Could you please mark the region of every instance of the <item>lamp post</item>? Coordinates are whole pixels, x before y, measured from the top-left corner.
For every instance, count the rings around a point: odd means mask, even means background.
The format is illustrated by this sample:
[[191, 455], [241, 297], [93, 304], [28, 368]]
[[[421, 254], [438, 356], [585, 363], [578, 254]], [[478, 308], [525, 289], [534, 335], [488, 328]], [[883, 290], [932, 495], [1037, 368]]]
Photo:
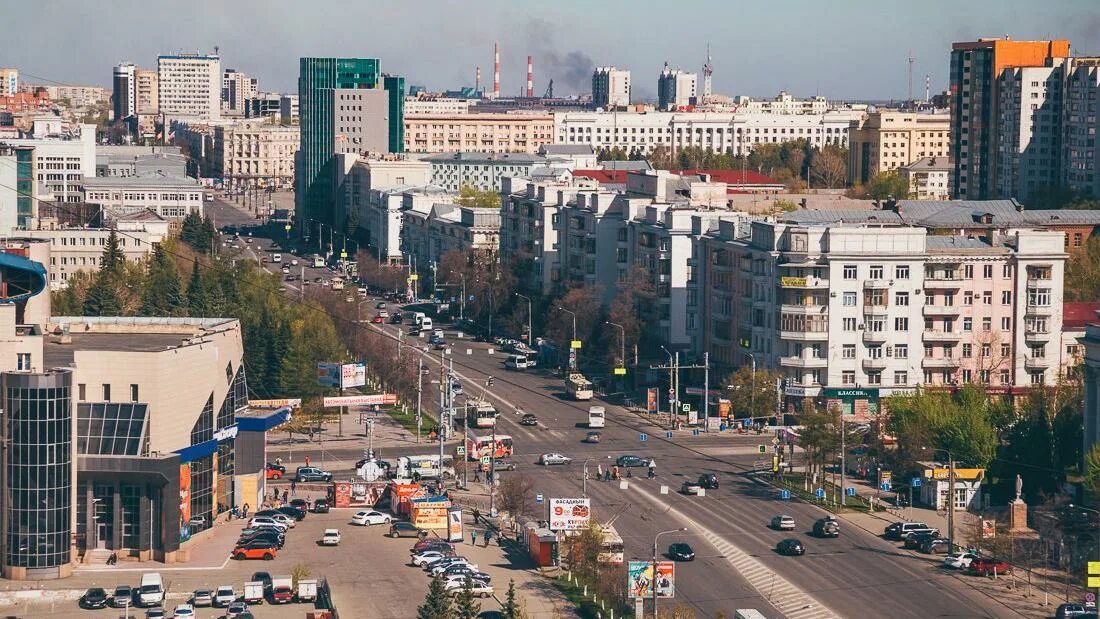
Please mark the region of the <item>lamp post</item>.
[[678, 400], [678, 390], [676, 384], [676, 380], [675, 369], [676, 365], [674, 355], [662, 345], [660, 347], [669, 357], [670, 393], [669, 410], [670, 420], [669, 418], [670, 427], [674, 425], [675, 406]]
[[751, 378], [750, 401], [750, 415], [753, 419], [755, 425], [755, 416], [756, 412], [755, 407], [755, 386], [756, 368], [757, 366], [755, 357], [752, 352], [742, 351], [750, 358], [751, 364]]
[[932, 452], [934, 457], [936, 452], [942, 452], [947, 454], [949, 467], [948, 472], [948, 483], [949, 487], [946, 506], [948, 522], [948, 530], [949, 552], [954, 552], [954, 513], [955, 509], [954, 505], [955, 501], [955, 460], [950, 450], [939, 448], [928, 449], [923, 447], [922, 450], [928, 450]]
[[572, 339], [570, 343], [570, 350], [569, 365], [571, 370], [575, 370], [577, 366], [577, 356], [576, 349], [573, 348], [573, 341], [576, 341], [577, 336], [576, 325], [576, 313], [559, 305], [557, 309], [572, 315]]
[[527, 301], [528, 307], [528, 346], [533, 348], [533, 324], [532, 301], [530, 297], [517, 292], [513, 294]]
[[583, 464], [582, 477], [582, 496], [587, 498], [587, 482], [588, 476], [587, 471], [587, 467], [592, 458], [586, 458]]
[[651, 585], [653, 604], [653, 615], [654, 619], [658, 618], [657, 605], [657, 554], [658, 540], [662, 535], [688, 531], [686, 526], [678, 529], [662, 531], [655, 534], [652, 550], [652, 578]]
[[[1100, 517], [1100, 511], [1071, 503], [1067, 505], [1071, 509], [1077, 509], [1089, 512], [1096, 514]], [[1100, 540], [1097, 543], [1097, 553], [1098, 561], [1100, 561]], [[1093, 578], [1092, 576], [1088, 576], [1089, 580]]]
[[626, 365], [625, 348], [625, 328], [620, 324], [609, 321], [605, 321], [605, 324], [619, 328], [620, 334], [620, 342], [621, 354], [620, 358], [624, 369]]

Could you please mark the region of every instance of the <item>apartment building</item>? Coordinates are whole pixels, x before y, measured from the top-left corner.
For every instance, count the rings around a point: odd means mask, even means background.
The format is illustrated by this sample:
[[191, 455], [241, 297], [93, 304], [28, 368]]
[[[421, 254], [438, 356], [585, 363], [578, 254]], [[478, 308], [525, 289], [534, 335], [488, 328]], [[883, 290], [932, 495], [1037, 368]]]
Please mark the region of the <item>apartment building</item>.
[[279, 117], [281, 113], [280, 105], [282, 96], [278, 93], [258, 93], [245, 101], [244, 110], [244, 114], [246, 118], [262, 118]]
[[14, 147], [0, 144], [0, 234], [7, 234], [19, 227], [27, 227], [38, 217], [38, 185], [36, 177], [35, 148], [30, 146]]
[[350, 221], [355, 221], [360, 234], [366, 238], [371, 253], [382, 263], [403, 263], [401, 249], [403, 211], [411, 208], [414, 203], [423, 204], [445, 203], [453, 201], [453, 195], [430, 184], [431, 166], [426, 162], [391, 155], [372, 158], [355, 158], [341, 184], [341, 210]]
[[666, 61], [657, 81], [658, 99], [658, 109], [667, 111], [674, 110], [694, 104], [697, 95], [698, 77], [697, 73], [691, 73], [678, 69], [671, 69]]
[[917, 387], [949, 389], [963, 383], [983, 383], [995, 393], [1020, 394], [1035, 385], [1054, 385], [1060, 372], [1062, 276], [1065, 258], [1059, 232], [1020, 229], [983, 238], [931, 235], [924, 228], [875, 224], [844, 224], [753, 221], [748, 223], [722, 221], [717, 233], [702, 236], [700, 258], [704, 263], [701, 343], [708, 347], [713, 362], [735, 366], [747, 362], [751, 352], [759, 364], [783, 368], [789, 405], [793, 398], [814, 397], [820, 405], [840, 405], [846, 414], [867, 415], [876, 413], [882, 397], [910, 393]]
[[[46, 240], [51, 244], [48, 269], [50, 290], [60, 290], [67, 287], [70, 278], [78, 271], [93, 272], [98, 271], [106, 243], [113, 230], [106, 228], [95, 228], [50, 226], [17, 232], [20, 237]], [[168, 221], [152, 213], [138, 213], [131, 216], [124, 216], [113, 222], [114, 229], [117, 233], [118, 246], [126, 260], [134, 262], [140, 261], [151, 255], [156, 246], [168, 236], [170, 226]]]
[[403, 217], [401, 239], [403, 252], [417, 265], [419, 273], [424, 273], [438, 264], [440, 257], [452, 250], [473, 254], [475, 263], [488, 266], [498, 260], [500, 245], [500, 213], [498, 209], [474, 208], [448, 203], [429, 204], [413, 200], [408, 209], [403, 210]]
[[405, 118], [405, 151], [415, 153], [469, 152], [499, 153], [520, 153], [535, 154], [541, 146], [554, 143], [555, 116], [551, 114], [540, 112], [507, 112], [503, 113], [424, 114]]
[[220, 56], [193, 53], [188, 54], [162, 55], [158, 57], [158, 96], [160, 112], [170, 117], [206, 120], [218, 119], [221, 113], [222, 74]]
[[1033, 189], [1057, 185], [1061, 178], [1064, 79], [1068, 58], [1051, 58], [1044, 67], [1008, 67], [997, 76], [997, 96], [998, 122], [996, 158], [995, 195], [1012, 197], [1026, 202]]
[[160, 113], [159, 94], [159, 76], [157, 71], [145, 69], [135, 68], [133, 73], [135, 112], [140, 115], [154, 115]]
[[456, 152], [428, 156], [423, 159], [431, 165], [432, 173], [431, 183], [452, 192], [457, 192], [466, 185], [483, 191], [500, 191], [502, 178], [506, 176], [530, 177], [533, 168], [547, 164], [547, 159], [539, 155], [523, 153], [502, 153]]
[[1063, 98], [1064, 139], [1063, 162], [1063, 184], [1071, 190], [1096, 197], [1100, 195], [1100, 173], [1096, 170], [1100, 162], [1100, 140], [1095, 139], [1100, 130], [1100, 76], [1100, 58], [1074, 58], [1065, 83]]
[[923, 113], [883, 110], [867, 114], [853, 122], [849, 134], [849, 184], [865, 184], [878, 173], [893, 171], [909, 165], [924, 157], [945, 161], [950, 160], [950, 114]]
[[256, 96], [258, 91], [258, 83], [257, 79], [235, 69], [227, 69], [223, 72], [220, 98], [222, 111], [228, 115], [241, 116], [245, 115], [248, 100]]
[[421, 94], [405, 97], [405, 116], [434, 115], [454, 115], [470, 113], [470, 107], [477, 100], [454, 97], [432, 96]]
[[72, 108], [84, 108], [109, 102], [111, 94], [107, 89], [97, 86], [62, 85], [48, 85], [44, 88], [52, 101], [67, 101]]
[[134, 76], [136, 68], [133, 63], [123, 62], [113, 68], [113, 91], [112, 102], [113, 120], [122, 120], [136, 113], [135, 89]]
[[204, 204], [203, 200], [204, 186], [194, 178], [165, 176], [158, 174], [149, 174], [145, 176], [88, 178], [84, 180], [83, 202], [100, 206], [123, 217], [150, 210], [160, 217], [172, 221], [180, 221], [192, 212], [203, 215]]
[[951, 195], [950, 179], [952, 175], [953, 165], [948, 157], [923, 157], [908, 165], [900, 167], [897, 170], [902, 179], [906, 180], [910, 188], [910, 196], [918, 200], [949, 200]]
[[300, 146], [299, 127], [276, 124], [266, 119], [250, 119], [214, 126], [213, 131], [213, 161], [212, 176], [223, 181], [224, 186], [229, 189], [245, 187], [289, 187], [293, 185], [295, 156]]
[[631, 94], [630, 71], [612, 66], [598, 67], [594, 70], [592, 78], [592, 105], [597, 108], [611, 109], [630, 105]]
[[33, 129], [28, 137], [0, 139], [0, 143], [13, 147], [33, 147], [34, 151], [36, 182], [54, 194], [54, 200], [66, 203], [76, 203], [82, 201], [85, 180], [95, 176], [96, 160], [95, 125], [87, 124], [69, 126], [56, 116], [43, 116], [34, 118]]
[[289, 124], [298, 122], [300, 114], [299, 94], [284, 94], [279, 97], [279, 113], [280, 119], [283, 124]]
[[15, 68], [0, 68], [0, 96], [12, 96], [19, 92], [19, 71]]
[[775, 114], [823, 114], [833, 108], [824, 96], [819, 95], [805, 99], [799, 99], [785, 91], [781, 90], [774, 99], [755, 99], [745, 96], [739, 96], [731, 98], [731, 105], [744, 112]]

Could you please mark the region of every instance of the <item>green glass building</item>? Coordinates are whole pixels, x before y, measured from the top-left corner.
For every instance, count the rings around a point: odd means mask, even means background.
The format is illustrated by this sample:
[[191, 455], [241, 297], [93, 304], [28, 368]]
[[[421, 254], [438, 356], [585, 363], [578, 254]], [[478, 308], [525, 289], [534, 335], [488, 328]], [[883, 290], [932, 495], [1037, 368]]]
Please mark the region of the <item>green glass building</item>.
[[319, 223], [325, 226], [342, 226], [346, 216], [340, 212], [335, 185], [334, 157], [336, 153], [337, 125], [336, 92], [345, 89], [384, 89], [387, 94], [388, 129], [387, 142], [389, 152], [398, 153], [404, 151], [404, 77], [382, 74], [379, 59], [351, 58], [323, 58], [305, 57], [300, 59], [299, 87], [300, 121], [300, 147], [296, 163], [296, 223], [302, 232], [308, 231]]

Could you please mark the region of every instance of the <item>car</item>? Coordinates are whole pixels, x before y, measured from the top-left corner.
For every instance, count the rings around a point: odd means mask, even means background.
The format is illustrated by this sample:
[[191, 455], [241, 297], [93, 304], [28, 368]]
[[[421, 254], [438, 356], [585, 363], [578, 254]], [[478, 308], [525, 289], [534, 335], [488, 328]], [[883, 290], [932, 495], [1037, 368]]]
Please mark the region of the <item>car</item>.
[[1083, 618], [1094, 618], [1098, 616], [1096, 607], [1088, 607], [1082, 604], [1074, 603], [1062, 603], [1057, 609], [1055, 619]]
[[537, 415], [530, 413], [526, 413], [521, 417], [520, 424], [526, 426], [537, 426], [538, 424]]
[[381, 310], [377, 312], [377, 315], [380, 316], [385, 319], [385, 318], [389, 318], [389, 312], [385, 310]]
[[339, 545], [341, 539], [341, 535], [338, 529], [326, 529], [324, 532], [320, 541], [321, 545], [334, 546]]
[[180, 619], [191, 619], [195, 617], [194, 607], [190, 604], [181, 604], [176, 606], [173, 612], [173, 617]]
[[94, 587], [86, 590], [79, 600], [79, 607], [86, 609], [99, 609], [108, 607], [108, 594], [106, 590], [100, 587]]
[[284, 465], [276, 463], [268, 462], [266, 465], [266, 469], [270, 470], [274, 470], [284, 474], [286, 473], [286, 468]]
[[904, 538], [903, 545], [904, 549], [918, 550], [925, 541], [934, 539], [938, 537], [938, 532], [914, 532], [909, 534]]
[[687, 495], [698, 495], [702, 489], [702, 486], [695, 481], [689, 480], [685, 480], [682, 484], [681, 489], [681, 493]]
[[307, 467], [303, 466], [297, 468], [295, 478], [298, 483], [315, 481], [328, 482], [332, 482], [332, 473], [316, 467]]
[[290, 269], [289, 266], [283, 266], [281, 270], [281, 271], [284, 275], [290, 273]]
[[202, 588], [204, 589], [196, 589], [193, 593], [191, 601], [191, 604], [196, 607], [202, 606], [205, 607], [213, 606], [213, 594], [211, 590]]
[[693, 561], [695, 558], [695, 553], [689, 544], [681, 542], [670, 544], [667, 555], [674, 561]]
[[793, 517], [785, 515], [777, 515], [772, 518], [770, 525], [774, 530], [788, 530], [793, 531], [797, 527]]
[[422, 330], [418, 325], [412, 325], [408, 331], [408, 335], [413, 337], [417, 337], [421, 334]]
[[246, 533], [242, 532], [238, 540], [238, 544], [244, 545], [253, 542], [265, 542], [274, 543], [277, 548], [281, 548], [285, 542], [285, 536], [274, 530], [269, 529], [267, 530], [257, 530]]
[[719, 489], [719, 481], [717, 475], [714, 473], [704, 473], [699, 475], [698, 480], [698, 484], [705, 489]]
[[952, 569], [967, 569], [973, 561], [979, 558], [977, 554], [969, 552], [955, 552], [945, 556], [942, 563], [943, 566]]
[[463, 386], [460, 381], [456, 380], [452, 380], [451, 385], [451, 391], [454, 396], [460, 396], [464, 394]]
[[159, 607], [154, 607], [146, 610], [145, 615], [146, 619], [165, 619], [167, 616], [166, 612], [163, 608]]
[[485, 572], [481, 572], [464, 565], [459, 565], [447, 570], [442, 578], [445, 584], [456, 581], [460, 583], [464, 582], [467, 578], [487, 584], [491, 583], [491, 576]]
[[231, 553], [232, 557], [237, 560], [257, 559], [266, 560], [272, 560], [276, 557], [278, 550], [276, 544], [266, 541], [254, 541], [243, 544], [238, 544]]
[[296, 508], [304, 512], [309, 509], [309, 501], [305, 499], [299, 498], [295, 498], [290, 501], [289, 506]]
[[831, 537], [838, 537], [840, 533], [840, 528], [839, 523], [835, 517], [830, 516], [816, 520], [813, 526], [813, 535], [820, 538]]
[[371, 320], [372, 325], [373, 324], [382, 324], [384, 323], [384, 319], [380, 316], [379, 315], [375, 315]]
[[417, 542], [409, 552], [414, 555], [429, 550], [437, 550], [444, 549], [453, 550], [453, 545], [445, 540], [440, 538], [432, 538], [428, 539], [424, 539]]
[[328, 513], [330, 509], [330, 501], [326, 498], [319, 498], [313, 501], [312, 510], [314, 514], [322, 513]]
[[428, 532], [410, 523], [401, 521], [403, 522], [395, 522], [391, 523], [388, 533], [390, 537], [398, 538], [399, 537], [426, 537]]
[[539, 463], [545, 466], [554, 465], [564, 465], [571, 462], [571, 458], [559, 453], [543, 453], [539, 459]]
[[396, 312], [390, 316], [389, 321], [390, 324], [402, 324], [403, 320], [401, 313]]
[[110, 601], [110, 606], [117, 608], [128, 608], [134, 606], [134, 591], [132, 587], [126, 585], [116, 586]]
[[805, 552], [805, 548], [800, 540], [792, 538], [787, 538], [782, 540], [777, 544], [776, 549], [778, 554], [790, 556], [802, 556]]
[[946, 554], [950, 552], [950, 540], [936, 536], [930, 538], [923, 539], [917, 550], [925, 554]]
[[213, 598], [213, 606], [218, 607], [227, 607], [235, 601], [237, 596], [233, 587], [228, 585], [222, 585], [217, 588]]
[[433, 576], [437, 575], [449, 577], [455, 574], [467, 571], [476, 571], [478, 566], [472, 563], [465, 557], [457, 556], [440, 559], [430, 563], [426, 567], [427, 572]]
[[600, 443], [601, 439], [601, 432], [591, 431], [587, 433], [583, 442], [593, 444]]
[[891, 540], [900, 541], [904, 540], [907, 534], [917, 532], [933, 532], [938, 533], [938, 530], [933, 528], [922, 522], [896, 522], [888, 525], [884, 529], [884, 537]]
[[410, 564], [417, 567], [425, 567], [435, 561], [454, 556], [453, 550], [426, 550], [419, 553], [413, 554], [410, 559]]
[[990, 558], [979, 558], [973, 560], [967, 569], [968, 573], [979, 576], [998, 575], [1003, 575], [1011, 572], [1011, 566], [1006, 562]]
[[290, 263], [293, 266], [298, 266], [299, 262], [297, 259], [292, 259]]
[[392, 520], [391, 516], [375, 510], [368, 511], [360, 511], [354, 514], [351, 519], [351, 524], [363, 526], [367, 526], [377, 524], [389, 524]]
[[383, 309], [387, 307], [387, 305], [385, 301], [379, 301], [378, 303], [377, 301], [375, 308], [378, 309]]
[[[494, 590], [492, 586], [482, 581], [472, 580], [471, 585], [471, 590], [474, 597], [488, 598], [494, 594]], [[445, 584], [445, 590], [454, 593], [456, 596], [461, 595], [465, 587], [465, 581], [450, 581]]]
[[442, 340], [436, 340], [432, 345], [433, 350], [444, 350], [447, 348], [447, 344]]
[[246, 614], [250, 615], [249, 608], [246, 602], [234, 602], [227, 607], [225, 619], [243, 619]]
[[300, 508], [289, 505], [277, 508], [277, 511], [290, 518], [292, 523], [294, 522], [303, 520], [306, 516], [306, 512], [304, 508]]
[[268, 518], [279, 524], [283, 525], [288, 529], [296, 527], [296, 523], [295, 519], [280, 511], [272, 509], [273, 510], [263, 510], [255, 513], [255, 518]]
[[617, 466], [627, 468], [647, 467], [648, 463], [647, 459], [634, 455], [624, 455], [617, 458], [616, 462]]

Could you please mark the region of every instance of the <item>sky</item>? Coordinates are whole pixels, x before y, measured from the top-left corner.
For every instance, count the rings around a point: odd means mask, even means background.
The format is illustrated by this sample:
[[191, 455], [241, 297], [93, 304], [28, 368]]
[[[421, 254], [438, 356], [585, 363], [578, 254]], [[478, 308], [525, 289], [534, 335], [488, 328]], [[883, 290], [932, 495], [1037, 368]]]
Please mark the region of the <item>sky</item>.
[[476, 65], [482, 68], [482, 84], [491, 84], [493, 42], [501, 42], [501, 93], [515, 96], [526, 83], [526, 55], [534, 55], [536, 94], [544, 92], [548, 78], [554, 78], [555, 96], [589, 91], [592, 68], [609, 64], [631, 70], [635, 100], [655, 98], [656, 78], [664, 63], [699, 73], [710, 43], [716, 93], [770, 98], [783, 89], [800, 98], [819, 94], [832, 99], [877, 100], [905, 98], [908, 90], [908, 57], [913, 56], [914, 95], [923, 96], [925, 75], [930, 75], [933, 94], [946, 88], [951, 42], [1009, 35], [1013, 39], [1069, 38], [1075, 55], [1100, 55], [1100, 0], [766, 0], [632, 0], [344, 0], [340, 1], [166, 0], [36, 0], [32, 2], [5, 2], [0, 28], [0, 65], [17, 67], [27, 82], [110, 86], [112, 67], [122, 60], [155, 69], [157, 54], [220, 49], [223, 68], [235, 68], [258, 78], [261, 91], [295, 92], [299, 56], [378, 57], [384, 72], [406, 75], [406, 82], [440, 90], [473, 85]]

